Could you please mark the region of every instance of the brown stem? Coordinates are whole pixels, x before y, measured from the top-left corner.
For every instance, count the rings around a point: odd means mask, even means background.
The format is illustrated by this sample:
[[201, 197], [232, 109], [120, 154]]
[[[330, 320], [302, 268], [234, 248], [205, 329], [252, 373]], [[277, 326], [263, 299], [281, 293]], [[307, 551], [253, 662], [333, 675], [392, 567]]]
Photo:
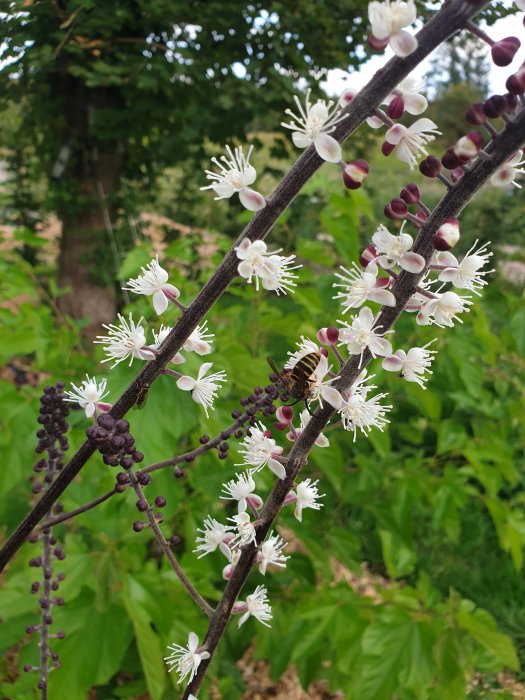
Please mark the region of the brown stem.
[[[254, 564], [258, 545], [264, 540], [280, 510], [297, 476], [307, 461], [310, 450], [335, 411], [330, 405], [326, 404], [315, 413], [290, 451], [286, 467], [287, 474], [285, 480], [278, 480], [259, 514], [262, 524], [257, 530], [256, 542], [246, 545], [210, 621], [209, 627], [203, 643], [211, 658], [202, 661], [195, 676], [184, 692], [182, 700], [187, 700], [190, 694], [197, 694], [230, 617], [233, 606]], [[396, 300], [396, 307], [382, 307], [376, 325], [386, 330], [391, 328], [412, 295], [420, 279], [424, 276], [434, 251], [432, 243], [434, 233], [448, 218], [455, 218], [501, 164], [520, 148], [525, 141], [525, 109], [523, 109], [513, 124], [500, 133], [487, 148], [491, 156], [491, 161], [479, 160], [470, 172], [458, 181], [445, 195], [421, 228], [414, 245], [414, 251], [425, 258], [425, 268], [420, 274], [413, 274], [403, 270], [394, 283], [393, 290]], [[368, 348], [362, 356], [352, 355], [342, 368], [339, 380], [333, 385], [342, 393], [353, 385], [362, 369], [372, 359]]]
[[[113, 406], [110, 413], [115, 419], [120, 419], [137, 403], [143, 385], [150, 387], [161, 374], [166, 366], [236, 276], [238, 261], [234, 248], [245, 238], [251, 240], [264, 239], [281, 214], [290, 204], [305, 184], [324, 163], [312, 144], [299, 158], [268, 199], [265, 207], [256, 213], [190, 306], [184, 311], [160, 348], [156, 358], [144, 366]], [[418, 34], [418, 46], [414, 52], [404, 59], [393, 57], [355, 97], [345, 108], [347, 118], [340, 122], [331, 134], [341, 144], [363, 123], [366, 118], [418, 64], [448, 37], [463, 27], [468, 19], [484, 8], [488, 0], [477, 3], [469, 3], [462, 0], [449, 0]], [[95, 451], [95, 446], [86, 441], [73, 456], [55, 481], [19, 524], [0, 551], [0, 572], [27, 538], [31, 531], [72, 481]]]
[[112, 490], [83, 505], [72, 511], [60, 515], [50, 519], [39, 525], [37, 529], [40, 531], [56, 525], [72, 518], [84, 512], [86, 512], [107, 500], [116, 493], [118, 493], [114, 487]]

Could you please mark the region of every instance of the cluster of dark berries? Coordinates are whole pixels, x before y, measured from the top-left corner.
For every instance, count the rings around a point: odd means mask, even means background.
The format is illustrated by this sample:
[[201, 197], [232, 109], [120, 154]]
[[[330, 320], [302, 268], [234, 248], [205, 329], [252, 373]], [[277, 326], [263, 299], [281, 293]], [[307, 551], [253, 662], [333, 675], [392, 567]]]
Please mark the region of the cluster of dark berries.
[[[136, 503], [136, 507], [139, 512], [144, 512], [148, 510], [149, 506], [148, 502], [144, 498], [140, 498]], [[166, 498], [160, 495], [155, 497], [153, 504], [154, 507], [160, 509], [166, 505]], [[149, 525], [141, 520], [135, 520], [132, 527], [135, 532], [139, 532]], [[155, 520], [160, 523], [163, 522], [164, 517], [160, 510], [154, 513]]]
[[47, 453], [47, 458], [40, 459], [33, 468], [36, 473], [45, 473], [42, 481], [36, 479], [32, 488], [33, 493], [38, 493], [51, 484], [55, 476], [63, 467], [63, 460], [65, 452], [68, 448], [68, 441], [66, 435], [68, 428], [68, 424], [66, 419], [69, 414], [69, 409], [63, 397], [64, 382], [59, 382], [55, 385], [45, 387], [44, 392], [40, 400], [40, 409], [37, 421], [42, 427], [35, 433], [38, 441], [35, 451], [39, 454]]
[[[104, 464], [115, 467], [120, 466], [126, 469], [130, 469], [134, 463], [140, 463], [144, 458], [143, 453], [139, 452], [135, 446], [135, 440], [129, 431], [129, 422], [123, 419], [117, 420], [108, 414], [102, 414], [97, 419], [97, 424], [89, 428], [86, 433], [89, 441], [96, 446], [98, 450], [103, 456]], [[118, 480], [120, 484], [125, 486], [125, 482]]]

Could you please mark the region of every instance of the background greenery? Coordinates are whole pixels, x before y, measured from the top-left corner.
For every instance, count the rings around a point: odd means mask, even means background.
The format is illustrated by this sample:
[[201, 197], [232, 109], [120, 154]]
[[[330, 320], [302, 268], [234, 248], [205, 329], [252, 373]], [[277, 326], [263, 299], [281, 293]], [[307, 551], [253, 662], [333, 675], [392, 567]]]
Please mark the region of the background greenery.
[[[267, 584], [275, 618], [270, 630], [250, 621], [239, 630], [232, 623], [211, 668], [215, 691], [229, 698], [242, 697], [244, 682], [238, 661], [253, 643], [255, 657], [268, 659], [275, 680], [293, 663], [304, 686], [321, 677], [351, 700], [458, 700], [463, 697], [508, 698], [498, 674], [503, 668], [521, 678], [525, 652], [525, 588], [523, 570], [525, 327], [522, 287], [509, 279], [509, 263], [522, 264], [523, 196], [515, 191], [486, 189], [464, 214], [459, 252], [466, 252], [476, 238], [493, 241], [497, 273], [462, 325], [446, 331], [417, 327], [409, 314], [399, 320], [394, 345], [407, 348], [437, 337], [434, 372], [426, 392], [373, 365], [377, 384], [390, 395], [393, 408], [389, 429], [356, 441], [334, 424], [327, 431], [331, 447], [314, 450], [304, 475], [318, 480], [325, 507], [318, 512], [306, 511], [301, 525], [287, 509], [277, 523], [291, 544], [289, 565], [283, 572], [251, 575], [248, 592], [261, 582]], [[227, 423], [240, 398], [266, 382], [268, 354], [281, 363], [301, 334], [309, 336], [342, 316], [332, 299], [333, 271], [352, 264], [382, 218], [383, 206], [409, 179], [405, 166], [380, 155], [375, 135], [364, 128], [344, 150], [348, 160], [366, 155], [372, 170], [365, 189], [345, 192], [335, 169], [325, 168], [305, 188], [271, 233], [270, 246], [296, 253], [303, 266], [296, 294], [281, 299], [236, 282], [215, 306], [208, 321], [215, 338], [214, 369], [225, 369], [230, 378], [210, 419], [166, 376], [154, 384], [145, 409], [128, 417], [147, 464], [190, 449], [202, 434], [216, 435]], [[6, 103], [4, 156], [10, 171], [1, 199], [3, 219], [0, 266], [0, 392], [1, 420], [0, 520], [5, 537], [28, 509], [39, 396], [44, 385], [59, 380], [80, 382], [86, 373], [107, 376], [113, 400], [137, 372], [137, 365], [108, 370], [85, 334], [86, 319], [71, 317], [60, 308], [65, 290], [57, 284], [58, 251], [56, 182], [49, 180], [50, 127], [31, 101], [33, 86], [20, 82]], [[209, 113], [202, 107], [208, 83], [186, 87], [168, 130], [174, 138], [172, 155], [151, 140], [137, 141], [123, 122], [129, 158], [115, 188], [111, 240], [106, 229], [96, 234], [106, 250], [104, 283], [114, 290], [158, 252], [188, 304], [250, 216], [235, 201], [217, 203], [199, 190], [205, 158], [220, 151], [224, 139], [244, 135], [257, 145], [258, 189], [268, 194], [295, 154], [277, 129], [282, 104], [290, 104], [294, 74], [270, 84], [275, 105], [257, 80], [225, 79]], [[62, 667], [51, 675], [51, 699], [174, 698], [174, 675], [168, 676], [162, 659], [167, 643], [185, 643], [190, 629], [203, 636], [206, 624], [166, 565], [148, 531], [133, 533], [134, 496], [128, 492], [56, 529], [68, 557], [56, 567], [67, 574], [60, 591], [67, 604], [54, 611], [55, 629], [65, 629], [66, 638], [55, 643]], [[185, 478], [174, 480], [170, 470], [156, 473], [148, 494], [166, 496], [164, 533], [181, 535], [177, 556], [202, 593], [214, 602], [221, 595], [223, 558], [218, 553], [199, 560], [192, 552], [197, 528], [208, 513], [223, 521], [232, 509], [217, 501], [221, 485], [233, 476], [238, 459], [233, 439], [227, 461], [209, 453], [187, 468]], [[38, 661], [37, 643], [23, 632], [37, 617], [36, 598], [28, 593], [36, 572], [26, 565], [39, 546], [27, 544], [9, 566], [0, 594], [0, 695], [17, 700], [34, 697], [35, 675], [19, 673], [22, 665]], [[430, 88], [437, 94], [430, 117], [457, 129], [469, 100], [479, 99], [487, 85], [470, 79], [468, 88], [449, 74]], [[62, 498], [69, 511], [112, 488], [115, 473], [94, 457]], [[274, 3], [275, 7], [303, 19], [304, 35], [317, 45], [319, 65], [329, 67], [345, 60], [333, 34], [312, 34], [316, 13], [310, 4]], [[104, 75], [101, 66], [86, 74], [86, 51], [79, 52], [74, 33], [65, 43], [74, 74], [89, 88], [94, 75]], [[116, 297], [119, 311], [145, 317], [151, 329], [160, 325], [147, 299]], [[160, 123], [166, 125], [166, 94], [172, 99], [168, 73], [155, 77], [164, 86], [160, 94], [152, 84], [147, 99]], [[93, 4], [78, 1], [66, 17], [82, 5], [89, 19], [79, 35], [100, 40], [101, 21]], [[82, 442], [88, 424], [82, 411], [71, 411], [71, 451]], [[74, 192], [80, 181], [75, 168], [66, 168], [60, 192]], [[226, 15], [209, 14], [229, 26], [241, 21], [230, 2]], [[434, 183], [423, 183], [426, 202], [435, 203], [442, 194]], [[38, 24], [41, 42], [60, 41], [60, 37]], [[159, 17], [177, 3], [151, 3]], [[260, 494], [271, 488], [271, 475], [260, 474]], [[237, 90], [246, 91], [245, 113], [239, 114]], [[108, 36], [115, 32], [116, 13], [107, 12]], [[226, 45], [222, 61], [229, 66], [237, 55]], [[191, 357], [183, 369], [192, 375], [199, 363]], [[454, 141], [456, 133], [443, 137], [435, 152]], [[344, 12], [339, 3], [331, 2], [325, 12]], [[169, 310], [162, 322], [174, 323], [177, 312]], [[296, 46], [300, 70], [309, 69]], [[51, 3], [37, 3], [45, 17]], [[144, 73], [140, 77], [133, 90], [143, 90]], [[261, 58], [263, 78], [272, 72]], [[356, 29], [348, 19], [342, 35]], [[199, 697], [211, 697], [209, 682]], [[25, 87], [25, 104], [15, 97]]]

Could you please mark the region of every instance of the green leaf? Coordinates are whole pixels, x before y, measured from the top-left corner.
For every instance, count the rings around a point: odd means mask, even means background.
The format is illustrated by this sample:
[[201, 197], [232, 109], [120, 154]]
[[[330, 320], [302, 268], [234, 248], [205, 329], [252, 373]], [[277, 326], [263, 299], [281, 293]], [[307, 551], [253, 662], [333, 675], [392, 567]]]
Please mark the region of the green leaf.
[[468, 612], [462, 609], [457, 613], [457, 620], [460, 627], [465, 630], [478, 642], [489, 651], [504, 665], [512, 670], [519, 671], [519, 663], [513, 643], [509, 636], [497, 631], [493, 621], [488, 614], [483, 611], [477, 611], [473, 613]]

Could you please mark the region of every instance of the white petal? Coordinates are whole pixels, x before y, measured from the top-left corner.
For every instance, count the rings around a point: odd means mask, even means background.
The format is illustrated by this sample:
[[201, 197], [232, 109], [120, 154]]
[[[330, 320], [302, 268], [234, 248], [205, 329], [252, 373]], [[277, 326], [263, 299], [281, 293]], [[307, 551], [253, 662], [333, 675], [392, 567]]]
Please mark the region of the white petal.
[[328, 438], [323, 434], [322, 434], [315, 440], [315, 444], [319, 447], [323, 448], [325, 447], [329, 447], [330, 444]]
[[399, 357], [395, 355], [391, 355], [393, 356], [387, 357], [383, 360], [382, 365], [383, 369], [390, 371], [399, 372], [402, 368], [404, 363], [404, 359]]
[[390, 46], [396, 55], [403, 58], [411, 54], [417, 49], [418, 43], [416, 38], [412, 35], [404, 30], [402, 30], [397, 33], [390, 36], [389, 41]]
[[314, 141], [314, 144], [317, 152], [320, 157], [327, 162], [338, 163], [342, 158], [342, 153], [340, 144], [332, 137], [324, 133], [318, 136]]
[[416, 133], [429, 131], [434, 130], [438, 128], [436, 124], [431, 120], [427, 118], [420, 118], [410, 126], [408, 130], [412, 133]]
[[92, 401], [86, 405], [85, 410], [85, 414], [88, 418], [93, 416], [95, 412], [95, 405]]
[[435, 263], [440, 266], [457, 268], [459, 264], [458, 259], [451, 252], [447, 251], [443, 251], [437, 253], [435, 257]]
[[156, 312], [159, 315], [167, 309], [168, 305], [168, 300], [162, 290], [157, 290], [153, 295], [153, 305]]
[[187, 391], [192, 391], [196, 384], [196, 380], [188, 376], [183, 376], [177, 379], [176, 383], [179, 389]]
[[218, 196], [218, 198], [229, 198], [235, 193], [236, 189], [227, 181], [222, 181], [224, 182], [213, 183], [212, 188]]
[[375, 355], [384, 356], [392, 356], [392, 346], [390, 342], [384, 338], [380, 337], [374, 337], [369, 344], [369, 348]]
[[404, 100], [405, 108], [410, 114], [414, 115], [418, 115], [422, 113], [427, 109], [428, 105], [427, 99], [423, 95], [416, 93], [404, 95]]
[[197, 635], [193, 632], [190, 632], [189, 636], [188, 647], [188, 648], [191, 653], [195, 653], [196, 650], [198, 646], [198, 639]]
[[199, 369], [198, 376], [198, 380], [205, 376], [205, 375], [208, 371], [213, 365], [213, 363], [203, 363]]
[[369, 126], [374, 129], [377, 129], [385, 125], [384, 124], [384, 123], [379, 117], [373, 116], [369, 117], [367, 117], [366, 121], [368, 125]]
[[368, 299], [371, 301], [381, 304], [381, 305], [395, 307], [396, 303], [396, 299], [393, 293], [388, 290], [379, 288], [377, 289], [372, 289], [368, 294]]
[[279, 462], [271, 457], [268, 460], [268, 466], [276, 475], [280, 479], [284, 480], [286, 476], [286, 471], [283, 465]]
[[312, 139], [304, 133], [300, 132], [292, 132], [292, 139], [295, 146], [302, 149], [307, 148], [312, 143]]
[[343, 398], [338, 390], [330, 386], [322, 385], [320, 388], [320, 393], [323, 399], [325, 400], [333, 407], [337, 410], [341, 409], [344, 403], [345, 403]]
[[239, 192], [239, 198], [242, 204], [247, 210], [255, 212], [261, 210], [266, 205], [266, 201], [264, 197], [259, 193], [248, 187], [246, 187]]
[[411, 273], [416, 274], [420, 272], [424, 269], [425, 265], [425, 259], [420, 255], [416, 253], [410, 252], [406, 252], [401, 256], [399, 264], [405, 270]]

